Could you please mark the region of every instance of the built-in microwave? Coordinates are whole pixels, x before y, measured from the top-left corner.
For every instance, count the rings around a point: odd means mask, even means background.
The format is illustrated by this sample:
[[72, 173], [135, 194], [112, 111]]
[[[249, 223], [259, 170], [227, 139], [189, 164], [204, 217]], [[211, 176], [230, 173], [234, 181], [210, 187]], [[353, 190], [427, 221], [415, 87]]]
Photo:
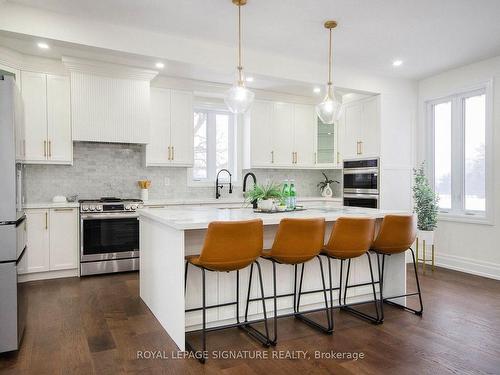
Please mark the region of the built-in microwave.
[[379, 158], [372, 158], [370, 159], [365, 159], [345, 160], [343, 164], [343, 188], [344, 206], [364, 207], [373, 208], [379, 208]]

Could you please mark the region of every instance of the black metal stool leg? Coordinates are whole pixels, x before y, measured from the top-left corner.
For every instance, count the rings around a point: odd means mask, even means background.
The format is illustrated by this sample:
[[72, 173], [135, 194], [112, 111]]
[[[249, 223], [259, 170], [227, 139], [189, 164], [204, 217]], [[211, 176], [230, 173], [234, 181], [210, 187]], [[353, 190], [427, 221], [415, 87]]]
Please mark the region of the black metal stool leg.
[[248, 315], [249, 303], [251, 291], [251, 287], [253, 272], [254, 263], [252, 263], [251, 266], [249, 276], [249, 281], [248, 288], [246, 305], [245, 312], [245, 320], [243, 321], [247, 322], [248, 320]]
[[185, 294], [186, 292], [187, 287], [187, 283], [188, 267], [189, 263], [187, 261], [185, 264], [185, 281], [184, 279], [185, 283]]
[[331, 321], [332, 333], [334, 330], [334, 317], [333, 298], [333, 282], [332, 275], [331, 262], [331, 258], [327, 257], [329, 274], [329, 278], [330, 298], [330, 305], [331, 303], [330, 310], [330, 317]]
[[273, 305], [274, 309], [273, 324], [273, 334], [274, 336], [270, 343], [271, 345], [276, 346], [277, 342], [277, 321], [278, 317], [277, 302], [277, 290], [276, 269], [276, 264], [274, 260], [272, 260], [273, 276]]
[[[412, 254], [413, 266], [415, 274], [417, 287], [417, 292], [413, 293], [407, 293], [402, 295], [383, 298], [383, 302], [388, 304], [405, 310], [413, 313], [419, 316], [423, 315], [423, 304], [422, 300], [417, 268], [415, 256], [413, 249], [409, 248]], [[406, 297], [413, 296], [418, 295], [419, 297], [420, 309], [418, 310], [413, 309], [401, 304], [395, 302], [389, 301], [392, 299]]]
[[302, 263], [301, 276], [299, 287], [297, 308], [297, 312], [295, 313], [295, 317], [301, 320], [314, 328], [318, 329], [324, 333], [331, 334], [333, 330], [332, 324], [330, 319], [330, 315], [328, 307], [328, 301], [327, 296], [326, 285], [324, 277], [323, 265], [322, 264], [321, 259], [318, 255], [317, 258], [320, 264], [320, 268], [322, 280], [324, 299], [325, 305], [325, 309], [327, 320], [327, 327], [324, 326], [316, 322], [309, 318], [304, 315], [308, 311], [301, 313], [299, 311], [300, 303], [300, 299], [302, 292], [302, 283], [303, 279], [304, 263]]
[[376, 313], [376, 316], [373, 316], [360, 311], [348, 305], [346, 302], [347, 293], [349, 281], [349, 276], [351, 259], [349, 259], [345, 285], [344, 291], [343, 304], [341, 307], [341, 309], [357, 317], [368, 321], [374, 324], [381, 324], [380, 317], [378, 307], [378, 300], [376, 295], [375, 286], [375, 282], [373, 276], [373, 271], [372, 267], [371, 258], [368, 252], [366, 254], [368, 258], [371, 280], [372, 289], [373, 293], [373, 301]]

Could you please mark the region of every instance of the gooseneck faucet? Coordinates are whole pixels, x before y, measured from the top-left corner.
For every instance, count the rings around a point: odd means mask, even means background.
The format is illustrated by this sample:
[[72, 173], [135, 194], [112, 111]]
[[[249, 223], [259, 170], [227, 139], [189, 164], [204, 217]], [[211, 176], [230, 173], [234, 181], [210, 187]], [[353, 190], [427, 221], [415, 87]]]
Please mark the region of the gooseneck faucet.
[[219, 176], [221, 172], [227, 172], [227, 173], [229, 176], [229, 184], [228, 182], [229, 188], [229, 192], [231, 195], [232, 191], [232, 176], [228, 169], [222, 169], [217, 173], [215, 186], [216, 188], [216, 199], [219, 199], [221, 195], [220, 193], [220, 189], [222, 189], [224, 184], [225, 183], [219, 183]]
[[[245, 174], [243, 181], [243, 192], [246, 192], [246, 187], [247, 179], [248, 177], [252, 177], [254, 185], [254, 188], [257, 183], [257, 180], [255, 174], [251, 172], [249, 172]], [[257, 200], [253, 200], [252, 203], [253, 208], [256, 209], [257, 207]]]

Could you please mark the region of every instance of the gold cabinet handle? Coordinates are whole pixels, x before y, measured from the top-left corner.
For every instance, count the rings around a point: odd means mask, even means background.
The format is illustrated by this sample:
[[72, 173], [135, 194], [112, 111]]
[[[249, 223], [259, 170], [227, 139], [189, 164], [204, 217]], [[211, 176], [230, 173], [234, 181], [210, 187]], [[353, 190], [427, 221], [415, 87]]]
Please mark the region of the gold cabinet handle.
[[363, 152], [363, 141], [360, 141], [360, 156]]
[[295, 164], [299, 163], [298, 162], [298, 152], [295, 152]]
[[54, 209], [54, 211], [59, 212], [66, 212], [71, 211], [74, 209], [72, 208], [58, 208]]
[[274, 163], [274, 151], [271, 151], [271, 163]]
[[357, 143], [357, 155], [361, 155], [361, 143], [359, 140]]
[[340, 154], [341, 153], [337, 152], [337, 165], [340, 161]]
[[172, 151], [172, 156], [171, 160], [174, 160], [175, 158], [175, 147], [173, 146], [171, 147]]
[[168, 160], [171, 160], [171, 146], [168, 146]]
[[47, 231], [48, 227], [48, 214], [49, 213], [45, 212], [45, 228]]
[[48, 143], [48, 156], [50, 157], [52, 156], [51, 151], [51, 140], [49, 140]]
[[317, 154], [318, 153], [314, 152], [314, 164], [317, 164]]
[[47, 144], [46, 140], [42, 141], [44, 142], [44, 157], [47, 157]]

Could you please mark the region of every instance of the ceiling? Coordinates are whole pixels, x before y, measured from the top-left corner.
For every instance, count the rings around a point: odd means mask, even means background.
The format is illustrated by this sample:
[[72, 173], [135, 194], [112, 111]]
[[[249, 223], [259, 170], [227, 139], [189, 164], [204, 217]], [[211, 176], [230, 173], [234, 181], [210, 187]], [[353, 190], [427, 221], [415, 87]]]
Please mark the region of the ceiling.
[[[441, 71], [500, 54], [500, 23], [497, 18], [500, 13], [500, 0], [420, 0], [416, 1], [388, 0], [250, 0], [243, 10], [243, 41], [245, 46], [264, 51], [271, 51], [294, 58], [327, 61], [327, 34], [322, 25], [327, 18], [334, 18], [340, 23], [334, 34], [335, 63], [341, 66], [351, 66], [377, 74], [405, 78], [419, 79]], [[228, 0], [85, 0], [8, 0], [12, 2], [56, 12], [161, 32], [214, 41], [229, 45], [236, 45], [236, 7]], [[396, 68], [391, 65], [394, 59], [403, 59], [403, 65]]]

